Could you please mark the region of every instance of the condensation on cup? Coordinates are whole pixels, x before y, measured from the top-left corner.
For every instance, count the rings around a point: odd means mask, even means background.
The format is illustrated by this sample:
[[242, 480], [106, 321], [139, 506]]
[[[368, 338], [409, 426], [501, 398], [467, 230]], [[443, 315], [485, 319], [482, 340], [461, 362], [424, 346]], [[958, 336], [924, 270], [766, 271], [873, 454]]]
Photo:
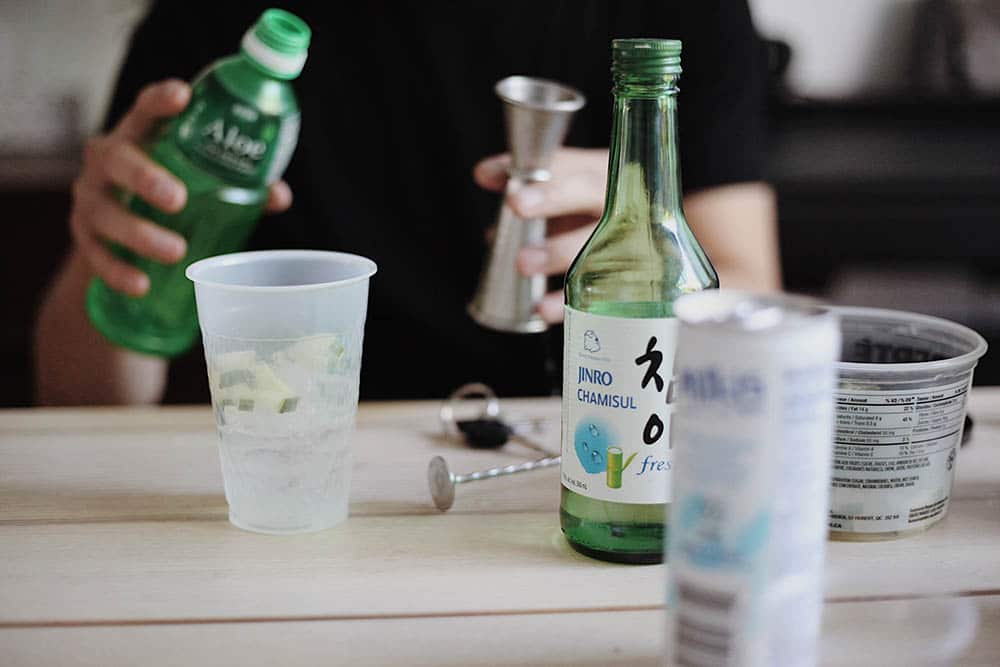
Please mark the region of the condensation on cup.
[[836, 316], [815, 301], [785, 296], [763, 296], [719, 290], [684, 296], [674, 309], [681, 322], [675, 368], [676, 411], [673, 417], [674, 485], [668, 537], [668, 656], [670, 664], [812, 666], [818, 662], [834, 410], [835, 363], [840, 353], [840, 333]]

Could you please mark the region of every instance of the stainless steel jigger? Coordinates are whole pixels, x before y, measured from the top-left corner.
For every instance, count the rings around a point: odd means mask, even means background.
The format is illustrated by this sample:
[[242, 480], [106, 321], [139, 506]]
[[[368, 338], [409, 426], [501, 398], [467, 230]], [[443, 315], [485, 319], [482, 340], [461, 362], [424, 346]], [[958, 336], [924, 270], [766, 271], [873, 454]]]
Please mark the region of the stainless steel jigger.
[[[511, 155], [507, 193], [511, 192], [529, 183], [547, 181], [550, 177], [549, 169], [555, 151], [562, 145], [574, 113], [585, 105], [585, 97], [574, 89], [552, 81], [522, 76], [510, 76], [497, 83], [494, 90], [503, 102], [508, 147]], [[504, 203], [500, 212], [495, 235], [475, 295], [468, 307], [468, 312], [480, 325], [497, 330], [520, 333], [536, 333], [546, 330], [547, 325], [535, 309], [546, 292], [546, 275], [524, 277], [517, 272], [515, 262], [521, 247], [544, 246], [547, 222], [543, 218], [521, 219]]]

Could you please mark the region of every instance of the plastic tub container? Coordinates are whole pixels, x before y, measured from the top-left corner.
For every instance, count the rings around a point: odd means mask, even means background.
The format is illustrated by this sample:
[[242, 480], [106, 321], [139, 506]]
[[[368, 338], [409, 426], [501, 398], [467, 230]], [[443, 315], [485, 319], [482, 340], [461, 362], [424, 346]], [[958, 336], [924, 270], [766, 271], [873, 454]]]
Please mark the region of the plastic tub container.
[[838, 381], [829, 528], [831, 539], [860, 541], [892, 539], [921, 532], [945, 516], [966, 415], [966, 401], [976, 363], [988, 348], [984, 339], [972, 329], [940, 318], [886, 309], [833, 307], [839, 317], [842, 336], [841, 361], [837, 364]]

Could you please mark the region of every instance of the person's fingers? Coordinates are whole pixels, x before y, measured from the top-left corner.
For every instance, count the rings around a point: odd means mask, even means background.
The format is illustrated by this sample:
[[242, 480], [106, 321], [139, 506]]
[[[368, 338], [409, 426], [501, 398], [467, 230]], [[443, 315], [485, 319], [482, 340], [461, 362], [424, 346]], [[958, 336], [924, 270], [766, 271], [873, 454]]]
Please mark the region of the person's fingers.
[[537, 311], [544, 321], [550, 324], [557, 324], [562, 322], [564, 318], [564, 294], [558, 290], [545, 295], [537, 307]]
[[93, 139], [88, 143], [85, 155], [85, 169], [97, 169], [111, 183], [135, 194], [157, 208], [169, 213], [176, 213], [183, 209], [186, 202], [186, 189], [183, 183], [168, 171], [145, 155], [136, 145], [109, 137]]
[[95, 274], [103, 280], [112, 289], [133, 296], [141, 296], [149, 290], [149, 279], [147, 275], [113, 255], [104, 244], [88, 233], [81, 225], [71, 225], [76, 246]]
[[549, 253], [545, 247], [523, 247], [519, 251], [515, 261], [516, 267], [519, 273], [523, 276], [528, 276], [546, 273], [546, 269], [549, 259]]
[[117, 138], [130, 142], [140, 142], [160, 119], [176, 115], [185, 108], [190, 100], [191, 90], [187, 83], [178, 79], [169, 79], [146, 86], [140, 93], [131, 109], [125, 114], [111, 134]]
[[181, 260], [186, 253], [187, 245], [184, 238], [176, 233], [129, 212], [104, 192], [92, 193], [93, 200], [88, 202], [78, 200], [79, 214], [82, 218], [78, 224], [90, 228], [99, 238], [119, 244], [140, 255], [164, 263], [174, 263]]
[[516, 214], [523, 218], [543, 217], [547, 218], [577, 214], [599, 217], [603, 209], [607, 166], [607, 151], [602, 149], [575, 149], [565, 148], [558, 151], [554, 157], [551, 170], [551, 180], [539, 183], [528, 183], [516, 189], [510, 189], [506, 196], [506, 202]]
[[124, 209], [98, 185], [85, 179], [79, 179], [73, 186], [74, 204], [70, 219], [70, 228], [75, 244], [96, 275], [102, 278], [111, 288], [124, 293], [137, 296], [144, 294], [149, 288], [149, 279], [144, 273], [115, 256], [106, 247], [106, 240], [116, 241], [140, 253], [164, 261], [175, 261], [184, 255], [185, 249], [184, 240], [176, 234], [130, 214]]
[[114, 255], [105, 244], [110, 240], [141, 255], [162, 262], [176, 262], [185, 255], [186, 243], [183, 237], [129, 212], [110, 195], [108, 186], [113, 185], [134, 193], [157, 208], [171, 213], [180, 211], [186, 203], [187, 192], [183, 183], [144, 154], [136, 144], [148, 134], [158, 120], [175, 115], [185, 108], [190, 99], [190, 87], [181, 80], [168, 80], [145, 87], [135, 103], [110, 134], [90, 140], [86, 146], [83, 170], [73, 186], [74, 202], [70, 220], [70, 227], [76, 246], [93, 271], [113, 289], [131, 295], [139, 296], [149, 290], [149, 278], [141, 271]]
[[474, 181], [481, 187], [488, 190], [498, 192], [503, 190], [508, 180], [508, 171], [511, 161], [510, 154], [501, 154], [485, 158], [475, 165], [473, 172]]
[[279, 213], [288, 209], [291, 205], [293, 197], [291, 189], [285, 181], [280, 180], [270, 186], [269, 191], [268, 200], [264, 209], [270, 213]]
[[594, 229], [592, 224], [568, 232], [549, 237], [546, 241], [544, 246], [523, 248], [519, 251], [516, 262], [517, 269], [520, 274], [526, 276], [540, 274], [553, 275], [565, 273]]
[[595, 216], [588, 214], [582, 215], [573, 215], [561, 216], [547, 219], [546, 230], [547, 236], [553, 236], [571, 231], [588, 224], [592, 230], [596, 222]]
[[574, 172], [546, 182], [528, 184], [509, 193], [506, 199], [508, 204], [517, 215], [523, 218], [544, 218], [576, 214], [583, 214], [597, 217], [602, 213], [604, 201], [604, 190], [603, 183], [589, 172]]

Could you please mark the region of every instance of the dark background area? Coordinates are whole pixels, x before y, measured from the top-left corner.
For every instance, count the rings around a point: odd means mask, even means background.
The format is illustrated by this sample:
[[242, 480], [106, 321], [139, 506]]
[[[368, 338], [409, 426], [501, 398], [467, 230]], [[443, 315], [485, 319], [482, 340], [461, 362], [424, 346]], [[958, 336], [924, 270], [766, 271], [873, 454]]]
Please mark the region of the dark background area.
[[[950, 102], [884, 101], [878, 104], [848, 105], [791, 105], [776, 101], [772, 106], [772, 127], [769, 166], [778, 195], [781, 252], [786, 289], [815, 294], [839, 304], [886, 307], [937, 315], [970, 326], [986, 338], [993, 350], [1000, 348], [1000, 174], [1000, 104], [982, 101]], [[1000, 384], [1000, 356], [994, 352], [981, 359], [975, 375], [976, 384]]]
[[4, 285], [5, 324], [0, 331], [2, 348], [10, 351], [0, 363], [0, 407], [30, 406], [32, 402], [32, 331], [36, 310], [47, 284], [70, 245], [69, 231], [66, 223], [70, 204], [68, 185], [64, 183], [33, 183], [11, 190], [0, 190], [0, 202], [8, 231], [7, 242], [0, 246], [0, 278]]
[[[773, 90], [770, 108], [769, 173], [778, 194], [780, 237], [785, 285], [787, 290], [817, 295], [837, 303], [889, 307], [937, 315], [966, 324], [986, 337], [994, 351], [982, 359], [976, 373], [976, 384], [1000, 384], [1000, 298], [1000, 104], [995, 96], [972, 89], [959, 67], [939, 78], [937, 93], [918, 87], [909, 93], [844, 100], [802, 100], [784, 86], [786, 67], [797, 54], [780, 43], [772, 43]], [[80, 139], [47, 154], [35, 155], [0, 148], [0, 207], [6, 220], [7, 242], [0, 247], [6, 323], [2, 329], [4, 355], [0, 364], [0, 407], [31, 405], [31, 332], [36, 309], [46, 285], [70, 244], [66, 221], [70, 205], [69, 188], [78, 160]], [[955, 49], [945, 49], [941, 58], [953, 58]]]

